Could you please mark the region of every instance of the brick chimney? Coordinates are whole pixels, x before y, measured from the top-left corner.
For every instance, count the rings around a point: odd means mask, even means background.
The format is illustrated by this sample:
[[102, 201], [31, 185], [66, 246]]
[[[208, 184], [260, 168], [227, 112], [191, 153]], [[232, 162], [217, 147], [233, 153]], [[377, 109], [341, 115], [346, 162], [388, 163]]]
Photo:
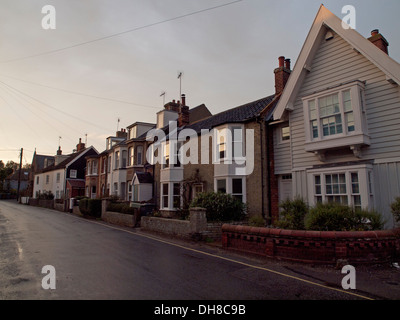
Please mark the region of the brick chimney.
[[164, 108], [167, 110], [172, 111], [179, 112], [180, 107], [180, 103], [179, 101], [177, 102], [174, 100], [172, 100], [172, 102], [170, 102], [166, 104], [165, 104]]
[[378, 29], [376, 29], [371, 31], [371, 37], [370, 37], [367, 39], [380, 49], [387, 54], [388, 54], [388, 48], [389, 44], [387, 40], [380, 34]]
[[83, 143], [81, 142], [81, 138], [79, 138], [79, 142], [76, 147], [76, 151], [79, 152], [85, 149], [85, 143]]
[[57, 155], [59, 155], [57, 156], [62, 155], [62, 151], [60, 145], [57, 151]]
[[126, 129], [121, 129], [121, 130], [116, 132], [116, 137], [119, 138], [125, 138], [125, 139], [127, 138], [127, 134]]
[[185, 94], [182, 94], [182, 104], [180, 105], [178, 119], [178, 127], [181, 127], [186, 125], [189, 124], [189, 108], [190, 107], [186, 106], [186, 99]]
[[282, 56], [278, 58], [279, 63], [279, 67], [274, 70], [275, 78], [275, 84], [276, 94], [282, 93], [291, 73], [291, 64], [290, 59], [286, 59], [284, 58], [286, 57]]

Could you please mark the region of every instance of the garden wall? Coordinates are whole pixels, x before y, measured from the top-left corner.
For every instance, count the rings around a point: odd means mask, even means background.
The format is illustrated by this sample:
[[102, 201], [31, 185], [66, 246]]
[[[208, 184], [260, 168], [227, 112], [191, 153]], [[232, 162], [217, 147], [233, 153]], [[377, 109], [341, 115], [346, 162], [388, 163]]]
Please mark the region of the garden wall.
[[182, 220], [154, 217], [147, 217], [145, 216], [141, 218], [141, 229], [149, 231], [153, 231], [188, 239], [210, 239], [216, 241], [220, 241], [222, 234], [221, 228], [223, 223], [207, 223], [206, 210], [202, 208], [191, 208], [189, 220]]
[[244, 226], [225, 225], [222, 226], [222, 244], [224, 248], [246, 253], [289, 260], [320, 264], [335, 264], [339, 260], [345, 260], [350, 263], [381, 263], [389, 261], [394, 261], [400, 258], [400, 229], [388, 231], [337, 232], [301, 231], [264, 228], [259, 228]]

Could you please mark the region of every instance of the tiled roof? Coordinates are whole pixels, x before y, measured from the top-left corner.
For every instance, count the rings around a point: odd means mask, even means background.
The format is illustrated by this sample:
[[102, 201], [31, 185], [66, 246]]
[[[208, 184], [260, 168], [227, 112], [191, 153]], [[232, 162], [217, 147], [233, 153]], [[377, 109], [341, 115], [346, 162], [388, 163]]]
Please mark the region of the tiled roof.
[[265, 109], [274, 99], [276, 95], [272, 95], [267, 97], [251, 102], [235, 108], [230, 109], [207, 118], [187, 126], [184, 128], [190, 128], [198, 132], [202, 129], [211, 129], [217, 126], [222, 125], [226, 123], [242, 123], [247, 121], [253, 119], [259, 115], [261, 111]]
[[153, 182], [153, 178], [151, 174], [148, 172], [136, 172], [135, 175], [137, 176], [139, 183], [151, 183]]

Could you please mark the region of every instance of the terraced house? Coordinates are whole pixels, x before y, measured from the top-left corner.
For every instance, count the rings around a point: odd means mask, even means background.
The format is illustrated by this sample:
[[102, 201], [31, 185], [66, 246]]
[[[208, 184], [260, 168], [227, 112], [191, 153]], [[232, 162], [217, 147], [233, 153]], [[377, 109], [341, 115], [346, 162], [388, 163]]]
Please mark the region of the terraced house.
[[322, 5], [309, 33], [286, 86], [273, 114], [275, 172], [280, 181], [280, 192], [283, 197], [301, 196], [311, 205], [321, 202], [334, 201], [350, 205], [356, 208], [374, 208], [382, 214], [388, 227], [392, 227], [394, 222], [390, 210], [390, 204], [400, 193], [400, 65], [388, 55], [388, 41], [376, 30], [372, 31], [371, 37], [365, 38], [353, 29], [344, 28], [341, 20]]

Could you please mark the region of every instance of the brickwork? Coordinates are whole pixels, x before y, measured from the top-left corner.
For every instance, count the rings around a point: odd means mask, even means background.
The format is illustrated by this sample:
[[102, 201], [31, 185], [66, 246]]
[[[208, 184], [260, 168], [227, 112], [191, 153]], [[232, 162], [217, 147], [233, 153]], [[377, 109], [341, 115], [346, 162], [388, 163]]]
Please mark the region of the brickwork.
[[222, 228], [222, 244], [224, 248], [263, 256], [311, 263], [334, 264], [340, 259], [346, 260], [350, 263], [380, 263], [394, 260], [400, 256], [400, 230], [382, 231], [354, 232], [326, 232], [286, 230], [229, 225], [225, 224]]

